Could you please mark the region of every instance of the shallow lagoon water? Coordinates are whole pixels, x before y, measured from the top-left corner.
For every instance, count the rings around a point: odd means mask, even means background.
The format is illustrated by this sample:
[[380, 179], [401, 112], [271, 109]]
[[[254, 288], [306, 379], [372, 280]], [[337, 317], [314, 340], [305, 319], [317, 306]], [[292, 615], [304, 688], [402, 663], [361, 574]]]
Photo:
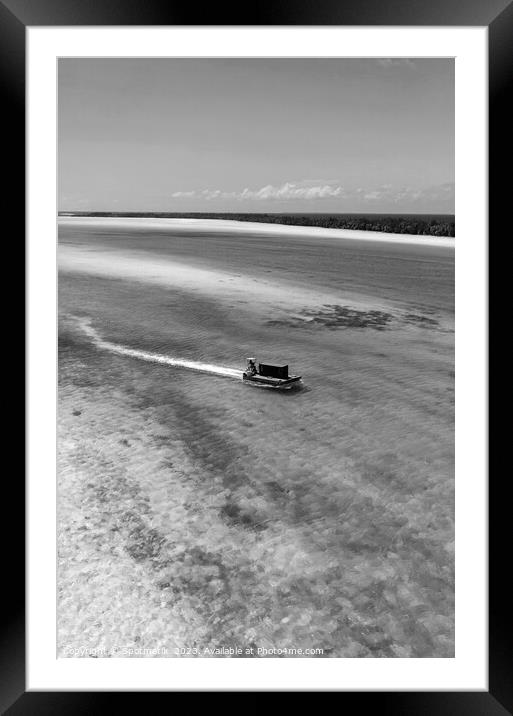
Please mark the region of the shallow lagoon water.
[[[175, 656], [185, 646], [204, 656], [204, 649], [232, 645], [258, 652], [258, 648], [322, 648], [324, 656], [452, 656], [454, 647], [453, 492], [454, 480], [454, 250], [448, 246], [403, 245], [314, 236], [201, 228], [135, 226], [64, 222], [59, 229], [59, 431], [59, 649], [86, 645], [111, 655], [120, 645], [168, 651], [157, 655]], [[129, 351], [238, 369], [250, 354], [263, 361], [289, 362], [291, 372], [303, 374], [304, 389], [282, 393], [244, 385], [240, 379], [144, 360]], [[108, 344], [125, 347], [129, 354], [109, 350]]]

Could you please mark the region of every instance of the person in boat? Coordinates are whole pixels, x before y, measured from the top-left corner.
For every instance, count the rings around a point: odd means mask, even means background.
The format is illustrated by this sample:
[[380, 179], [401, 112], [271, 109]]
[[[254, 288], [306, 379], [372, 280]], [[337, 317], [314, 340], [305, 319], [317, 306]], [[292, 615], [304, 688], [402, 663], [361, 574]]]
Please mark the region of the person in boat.
[[256, 366], [255, 359], [253, 358], [248, 358], [247, 365], [246, 374], [250, 376], [256, 375], [258, 371]]

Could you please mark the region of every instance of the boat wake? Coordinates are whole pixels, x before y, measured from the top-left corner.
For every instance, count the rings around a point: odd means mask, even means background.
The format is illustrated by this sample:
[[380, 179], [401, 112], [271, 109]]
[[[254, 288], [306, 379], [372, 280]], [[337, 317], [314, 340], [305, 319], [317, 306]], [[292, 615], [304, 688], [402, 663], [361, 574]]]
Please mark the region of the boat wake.
[[86, 319], [77, 319], [81, 329], [91, 340], [98, 348], [117, 354], [145, 361], [183, 368], [199, 372], [217, 375], [225, 377], [241, 379], [243, 371], [227, 367], [211, 364], [174, 358], [170, 356], [133, 349], [119, 344], [104, 340], [90, 324], [90, 320]]

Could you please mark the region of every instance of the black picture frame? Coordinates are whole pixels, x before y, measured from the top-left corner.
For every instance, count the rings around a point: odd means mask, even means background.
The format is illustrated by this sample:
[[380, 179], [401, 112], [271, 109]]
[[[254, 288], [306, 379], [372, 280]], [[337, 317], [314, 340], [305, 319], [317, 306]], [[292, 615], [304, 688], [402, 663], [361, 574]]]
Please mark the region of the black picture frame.
[[[8, 178], [6, 206], [11, 216], [25, 216], [25, 28], [34, 26], [169, 25], [292, 25], [488, 26], [489, 35], [489, 236], [498, 239], [502, 227], [507, 238], [505, 215], [508, 206], [509, 180], [508, 151], [511, 119], [508, 109], [513, 63], [513, 0], [319, 0], [314, 4], [307, 0], [278, 0], [258, 6], [241, 5], [235, 10], [227, 6], [186, 6], [167, 0], [111, 0], [102, 3], [94, 0], [0, 0], [0, 78], [3, 133], [4, 141], [15, 149], [14, 157], [4, 174]], [[507, 548], [510, 529], [506, 514], [509, 504], [505, 494], [507, 475], [493, 474], [490, 462], [489, 506], [489, 690], [485, 692], [340, 692], [340, 707], [369, 707], [390, 714], [482, 715], [490, 716], [513, 713], [513, 689], [511, 675], [513, 656], [509, 626], [510, 596], [507, 586]], [[0, 652], [0, 710], [14, 716], [19, 714], [98, 713], [114, 707], [113, 698], [123, 694], [88, 692], [25, 692], [24, 495], [23, 479], [13, 473], [4, 480], [4, 504], [13, 519], [8, 536], [4, 538], [4, 574], [9, 576], [3, 588], [2, 633]], [[489, 294], [490, 319], [499, 303], [499, 288], [491, 284]], [[22, 260], [24, 242], [18, 220], [11, 230]], [[131, 707], [136, 708], [149, 693], [130, 693]], [[500, 439], [490, 431], [490, 456]], [[12, 326], [16, 339], [23, 342], [21, 331]]]

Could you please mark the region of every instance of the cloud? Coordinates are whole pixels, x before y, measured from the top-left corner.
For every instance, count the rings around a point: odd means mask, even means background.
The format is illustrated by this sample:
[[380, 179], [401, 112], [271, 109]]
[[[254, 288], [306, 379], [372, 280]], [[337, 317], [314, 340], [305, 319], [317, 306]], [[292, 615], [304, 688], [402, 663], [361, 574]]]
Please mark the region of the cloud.
[[381, 58], [377, 60], [379, 66], [386, 68], [399, 67], [403, 67], [411, 69], [417, 69], [414, 61], [408, 58]]
[[[385, 201], [394, 203], [421, 204], [427, 201], [433, 202], [440, 201], [446, 202], [454, 201], [454, 183], [445, 183], [445, 184], [419, 189], [420, 188], [405, 187], [395, 188], [388, 184], [383, 185], [377, 189], [369, 191], [363, 194], [364, 200], [369, 203], [381, 202]], [[358, 189], [356, 193], [362, 196], [362, 190]]]
[[177, 191], [170, 195], [175, 199], [197, 199], [215, 202], [221, 200], [229, 200], [241, 202], [284, 202], [298, 200], [310, 202], [338, 199], [348, 201], [352, 200], [371, 208], [375, 205], [385, 203], [389, 205], [397, 204], [421, 205], [427, 202], [441, 202], [446, 203], [454, 201], [454, 182], [425, 188], [395, 187], [390, 184], [383, 184], [378, 187], [348, 189], [343, 187], [337, 180], [305, 180], [300, 182], [288, 182], [277, 186], [269, 184], [257, 189], [245, 188], [239, 191], [225, 191], [218, 189], [206, 189], [195, 191]]
[[317, 185], [302, 185], [288, 182], [278, 187], [268, 185], [256, 191], [251, 191], [246, 188], [240, 195], [240, 199], [271, 200], [284, 200], [301, 199], [310, 200], [339, 197], [344, 191], [342, 186], [329, 184]]
[[173, 198], [193, 198], [195, 195], [195, 191], [178, 191], [171, 194], [172, 199]]
[[315, 184], [310, 180], [298, 183], [288, 182], [279, 186], [275, 186], [270, 184], [255, 190], [245, 188], [241, 191], [233, 191], [229, 192], [216, 189], [204, 189], [198, 192], [192, 191], [177, 191], [171, 194], [172, 199], [191, 199], [197, 197], [208, 200], [231, 199], [243, 201], [248, 200], [256, 201], [273, 200], [281, 201], [298, 199], [311, 200], [341, 197], [346, 194], [343, 187], [332, 182]]

